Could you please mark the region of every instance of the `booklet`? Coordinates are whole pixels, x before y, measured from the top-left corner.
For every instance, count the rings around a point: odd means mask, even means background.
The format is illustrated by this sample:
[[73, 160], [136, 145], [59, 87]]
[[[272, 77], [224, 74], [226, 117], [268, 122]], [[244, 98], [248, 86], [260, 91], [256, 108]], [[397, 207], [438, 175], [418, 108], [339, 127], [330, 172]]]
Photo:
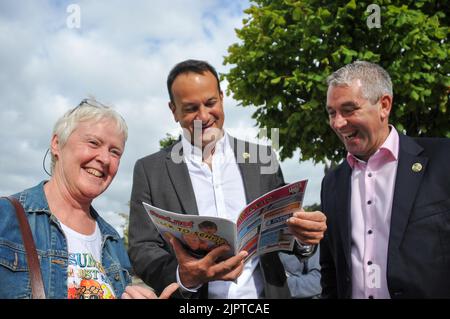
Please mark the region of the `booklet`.
[[161, 209], [143, 202], [146, 211], [163, 238], [166, 240], [165, 233], [169, 232], [180, 240], [182, 244], [193, 256], [200, 258], [204, 256], [211, 250], [223, 244], [228, 244], [232, 249], [225, 259], [232, 256], [243, 250], [248, 252], [245, 262], [252, 258], [269, 252], [281, 250], [293, 251], [295, 239], [288, 229], [286, 220], [293, 215], [293, 211], [301, 208], [307, 180], [303, 180], [291, 183], [269, 192], [258, 198], [246, 206], [240, 214], [236, 222], [223, 218], [217, 217], [180, 214]]

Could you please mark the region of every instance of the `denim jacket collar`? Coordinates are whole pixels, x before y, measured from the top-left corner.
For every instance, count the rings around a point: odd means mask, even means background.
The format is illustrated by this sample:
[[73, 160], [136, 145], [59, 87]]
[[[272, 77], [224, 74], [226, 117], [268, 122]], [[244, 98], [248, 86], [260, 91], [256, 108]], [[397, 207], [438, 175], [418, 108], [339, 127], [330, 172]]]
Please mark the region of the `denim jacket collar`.
[[[20, 194], [18, 198], [23, 207], [25, 211], [31, 214], [36, 213], [40, 213], [45, 212], [49, 217], [49, 218], [55, 221], [57, 220], [52, 214], [49, 207], [48, 202], [45, 195], [44, 188], [45, 183], [49, 181], [45, 180], [37, 185], [22, 192]], [[120, 238], [117, 234], [113, 227], [106, 222], [97, 212], [91, 205], [90, 210], [91, 215], [96, 221], [104, 238], [111, 237], [115, 240], [120, 240]]]

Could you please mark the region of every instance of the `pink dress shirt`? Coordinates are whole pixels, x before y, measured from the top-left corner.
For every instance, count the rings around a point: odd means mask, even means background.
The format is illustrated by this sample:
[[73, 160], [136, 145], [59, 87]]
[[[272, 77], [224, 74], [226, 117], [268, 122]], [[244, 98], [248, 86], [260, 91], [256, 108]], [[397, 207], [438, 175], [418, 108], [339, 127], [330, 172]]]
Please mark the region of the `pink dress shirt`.
[[394, 127], [390, 125], [390, 133], [381, 147], [365, 162], [348, 153], [347, 160], [352, 169], [351, 182], [351, 240], [352, 284], [352, 298], [380, 298], [389, 299], [390, 295], [388, 289], [386, 276], [387, 262], [387, 255], [394, 189], [398, 163], [399, 137]]

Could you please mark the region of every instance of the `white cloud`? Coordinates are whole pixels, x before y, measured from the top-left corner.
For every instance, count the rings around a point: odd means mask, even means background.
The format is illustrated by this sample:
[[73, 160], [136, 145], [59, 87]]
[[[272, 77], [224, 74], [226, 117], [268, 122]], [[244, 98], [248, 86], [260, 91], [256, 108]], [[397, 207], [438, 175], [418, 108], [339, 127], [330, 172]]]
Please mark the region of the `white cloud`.
[[[42, 161], [49, 143], [53, 126], [57, 118], [90, 93], [104, 103], [114, 105], [127, 121], [129, 128], [129, 138], [118, 174], [109, 189], [93, 203], [97, 211], [121, 231], [124, 219], [117, 212], [127, 213], [134, 165], [136, 159], [159, 150], [159, 140], [167, 134], [179, 131], [167, 106], [166, 77], [172, 66], [181, 60], [192, 58], [207, 60], [216, 67], [219, 72], [225, 72], [229, 68], [222, 65], [228, 46], [238, 41], [233, 29], [241, 27], [244, 8], [248, 7], [247, 1], [195, 0], [149, 1], [145, 0], [125, 1], [78, 1], [81, 11], [81, 29], [70, 29], [65, 25], [68, 14], [65, 9], [73, 1], [24, 1], [2, 0], [0, 4], [0, 41], [2, 45], [0, 52], [0, 138], [3, 146], [0, 158], [0, 194], [10, 194], [32, 186], [47, 177], [42, 168]], [[296, 159], [282, 163], [286, 180], [291, 181], [302, 178], [310, 178], [305, 204], [317, 202], [323, 169], [308, 163], [298, 164]], [[239, 135], [247, 129], [255, 126], [251, 117], [254, 108], [236, 107], [237, 102], [226, 96], [225, 103], [226, 126]], [[221, 85], [226, 88], [225, 80]]]

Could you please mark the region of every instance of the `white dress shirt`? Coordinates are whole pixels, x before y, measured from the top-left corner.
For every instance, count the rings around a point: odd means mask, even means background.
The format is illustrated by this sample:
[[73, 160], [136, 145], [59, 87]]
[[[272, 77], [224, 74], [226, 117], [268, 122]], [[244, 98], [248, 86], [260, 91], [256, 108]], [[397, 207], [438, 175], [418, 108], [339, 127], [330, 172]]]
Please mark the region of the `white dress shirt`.
[[[201, 154], [202, 150], [194, 146], [187, 140], [183, 137], [182, 139], [184, 160], [186, 161], [196, 200], [198, 211], [200, 216], [213, 216], [225, 218], [230, 220], [236, 222], [239, 214], [246, 205], [246, 199], [244, 186], [239, 168], [232, 148], [231, 147], [228, 135], [224, 132], [224, 136], [216, 143], [214, 153], [212, 159], [212, 170], [207, 164], [203, 162]], [[215, 281], [209, 282], [208, 293], [209, 299], [229, 299], [258, 298], [262, 296], [263, 292], [263, 280], [260, 268], [258, 266], [259, 258], [253, 258], [245, 264], [243, 272], [239, 277], [236, 282], [224, 281]], [[177, 277], [179, 284], [181, 284], [179, 279], [178, 272]], [[185, 289], [189, 291], [196, 291], [192, 289]]]

